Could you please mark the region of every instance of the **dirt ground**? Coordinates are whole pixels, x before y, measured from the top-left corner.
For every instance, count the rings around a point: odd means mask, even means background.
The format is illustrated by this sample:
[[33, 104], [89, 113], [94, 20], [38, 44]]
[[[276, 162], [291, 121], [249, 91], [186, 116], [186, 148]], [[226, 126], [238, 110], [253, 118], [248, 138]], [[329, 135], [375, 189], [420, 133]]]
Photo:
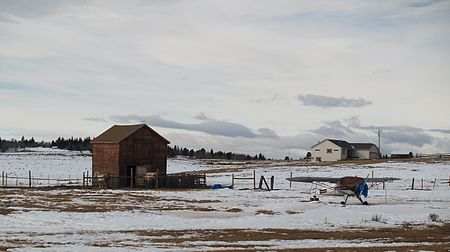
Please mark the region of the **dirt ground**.
[[[450, 251], [450, 223], [439, 226], [405, 226], [401, 228], [337, 231], [321, 231], [282, 229], [263, 229], [259, 230], [243, 229], [227, 229], [219, 230], [215, 229], [193, 230], [154, 230], [118, 231], [114, 233], [124, 233], [139, 237], [139, 242], [128, 245], [126, 240], [119, 242], [92, 242], [86, 245], [98, 248], [105, 248], [120, 247], [126, 249], [145, 249], [149, 243], [153, 247], [174, 251], [183, 249], [193, 251], [205, 251], [205, 248], [198, 249], [199, 244], [206, 244], [210, 251], [335, 251], [434, 251]], [[280, 249], [274, 246], [264, 245], [264, 241], [275, 240], [288, 243], [292, 241], [307, 240], [343, 240], [356, 243], [364, 241], [377, 241], [378, 247], [364, 247], [360, 248], [346, 247]], [[0, 251], [23, 247], [44, 248], [49, 248], [68, 244], [41, 242], [37, 239], [33, 241], [19, 240], [8, 240], [8, 246], [0, 246]], [[54, 235], [64, 235], [64, 233], [33, 233], [32, 236], [36, 237]], [[416, 245], [402, 246], [395, 246], [398, 242], [407, 243], [413, 243]]]
[[[303, 230], [281, 229], [246, 230], [238, 229], [182, 231], [174, 231], [140, 232], [140, 236], [149, 236], [154, 237], [158, 235], [172, 238], [157, 238], [153, 242], [170, 244], [174, 245], [189, 242], [207, 241], [224, 242], [229, 243], [228, 248], [218, 251], [236, 251], [244, 249], [247, 251], [261, 251], [261, 249], [252, 249], [251, 241], [258, 241], [277, 240], [284, 241], [313, 239], [358, 241], [359, 240], [374, 240], [383, 241], [387, 246], [367, 248], [346, 248], [294, 249], [279, 249], [268, 246], [267, 251], [364, 251], [381, 250], [400, 251], [421, 250], [444, 251], [450, 250], [450, 224], [446, 224], [441, 226], [430, 226], [426, 227], [414, 226], [407, 226], [400, 228], [378, 229], [367, 230], [331, 231], [313, 231]], [[389, 244], [395, 242], [420, 243], [415, 246], [388, 246]], [[235, 243], [244, 241], [251, 243], [249, 245], [241, 246]]]

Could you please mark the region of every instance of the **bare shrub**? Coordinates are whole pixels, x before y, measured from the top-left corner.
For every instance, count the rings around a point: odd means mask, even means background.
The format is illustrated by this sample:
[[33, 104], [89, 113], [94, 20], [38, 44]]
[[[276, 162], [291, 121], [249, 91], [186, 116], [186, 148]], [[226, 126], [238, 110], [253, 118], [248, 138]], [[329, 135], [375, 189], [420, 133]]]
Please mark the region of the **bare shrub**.
[[382, 215], [380, 214], [376, 214], [374, 215], [373, 215], [371, 220], [377, 222], [382, 222]]
[[433, 222], [439, 222], [441, 221], [439, 215], [434, 213], [430, 213], [432, 214], [429, 214], [429, 219]]

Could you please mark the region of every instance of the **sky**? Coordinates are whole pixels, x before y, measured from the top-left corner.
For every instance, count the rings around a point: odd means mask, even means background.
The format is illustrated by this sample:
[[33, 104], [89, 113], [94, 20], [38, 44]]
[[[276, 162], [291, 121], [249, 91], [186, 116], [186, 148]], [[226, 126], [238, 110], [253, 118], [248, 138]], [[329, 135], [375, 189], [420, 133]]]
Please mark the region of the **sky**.
[[146, 123], [175, 145], [194, 149], [201, 148], [252, 154], [262, 153], [271, 158], [303, 157], [312, 145], [326, 138], [346, 140], [350, 142], [378, 142], [377, 132], [381, 129], [381, 152], [386, 153], [450, 153], [450, 1], [364, 1], [352, 0], [334, 1], [202, 0], [106, 1], [0, 0], [0, 137], [4, 139], [26, 137], [48, 140], [61, 136], [76, 137], [96, 136], [115, 124]]

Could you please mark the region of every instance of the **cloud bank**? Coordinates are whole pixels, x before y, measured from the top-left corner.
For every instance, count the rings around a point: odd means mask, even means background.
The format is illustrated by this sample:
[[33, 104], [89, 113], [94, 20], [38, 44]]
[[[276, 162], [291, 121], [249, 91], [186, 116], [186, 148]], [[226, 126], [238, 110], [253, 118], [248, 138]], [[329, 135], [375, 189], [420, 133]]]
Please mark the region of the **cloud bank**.
[[[143, 116], [130, 114], [131, 115], [114, 115], [110, 117], [111, 121], [119, 123], [135, 123], [142, 122], [147, 123], [152, 126], [165, 128], [176, 129], [201, 132], [213, 135], [229, 137], [259, 138], [270, 138], [275, 139], [279, 137], [273, 130], [266, 128], [261, 128], [254, 132], [249, 128], [241, 124], [220, 120], [212, 119], [201, 113], [194, 117], [202, 122], [193, 124], [185, 123], [164, 119], [162, 116], [158, 115]], [[93, 120], [91, 119], [101, 120], [101, 118], [87, 118], [84, 120]]]
[[357, 99], [341, 97], [333, 97], [318, 95], [307, 94], [305, 95], [298, 95], [297, 97], [305, 106], [326, 107], [364, 107], [372, 104], [372, 102], [361, 98]]

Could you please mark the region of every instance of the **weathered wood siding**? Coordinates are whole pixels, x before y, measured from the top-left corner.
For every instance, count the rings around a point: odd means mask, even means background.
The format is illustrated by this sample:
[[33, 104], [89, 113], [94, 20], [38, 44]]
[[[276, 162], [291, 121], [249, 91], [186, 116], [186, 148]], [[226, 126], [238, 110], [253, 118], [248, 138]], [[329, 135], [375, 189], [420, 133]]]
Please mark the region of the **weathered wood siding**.
[[132, 166], [150, 165], [152, 172], [157, 172], [158, 176], [162, 177], [166, 175], [167, 165], [167, 143], [161, 139], [161, 137], [147, 127], [143, 127], [132, 134], [120, 143], [120, 156], [119, 160], [121, 176], [127, 176], [127, 167]]
[[119, 176], [119, 144], [111, 143], [97, 143], [93, 144], [92, 167], [92, 171], [94, 176], [105, 175], [107, 174], [115, 176]]

